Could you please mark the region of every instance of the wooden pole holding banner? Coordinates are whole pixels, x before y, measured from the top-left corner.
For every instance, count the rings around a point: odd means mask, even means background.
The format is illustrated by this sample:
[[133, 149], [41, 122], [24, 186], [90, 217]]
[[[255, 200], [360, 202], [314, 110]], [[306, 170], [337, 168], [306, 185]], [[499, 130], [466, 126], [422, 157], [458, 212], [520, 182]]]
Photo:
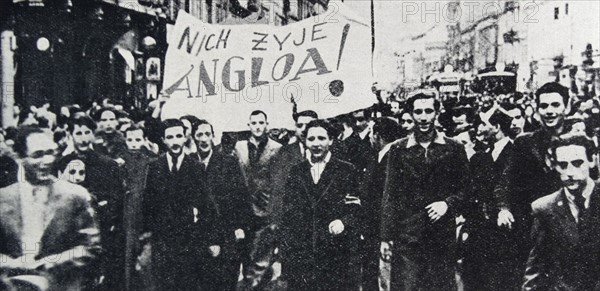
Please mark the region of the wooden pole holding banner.
[[375, 40], [375, 15], [374, 0], [370, 0], [371, 29], [371, 49], [372, 53], [371, 62], [372, 76], [374, 76], [374, 60]]

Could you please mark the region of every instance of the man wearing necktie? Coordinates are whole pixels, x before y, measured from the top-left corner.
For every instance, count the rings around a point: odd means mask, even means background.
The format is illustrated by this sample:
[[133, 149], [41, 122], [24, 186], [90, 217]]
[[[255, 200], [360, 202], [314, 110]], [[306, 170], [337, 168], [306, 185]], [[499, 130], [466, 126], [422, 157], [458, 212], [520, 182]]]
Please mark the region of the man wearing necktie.
[[[185, 140], [185, 127], [181, 121], [174, 119], [168, 119], [163, 122], [163, 141], [167, 149], [167, 153], [150, 163], [148, 169], [146, 189], [143, 204], [144, 232], [143, 238], [150, 238], [152, 270], [158, 290], [197, 290], [204, 279], [203, 268], [207, 256], [215, 257], [219, 255], [221, 235], [217, 214], [217, 210], [207, 194], [200, 170], [198, 159], [187, 155], [182, 151]], [[147, 244], [140, 260], [147, 259], [149, 248]]]
[[236, 290], [241, 261], [241, 251], [246, 235], [249, 231], [249, 225], [248, 220], [251, 215], [249, 206], [248, 193], [240, 167], [236, 158], [225, 154], [217, 149], [213, 144], [214, 132], [212, 125], [207, 120], [199, 120], [192, 129], [192, 133], [197, 151], [193, 155], [199, 159], [202, 172], [202, 179], [205, 183], [208, 194], [212, 202], [216, 204], [224, 236], [221, 254], [215, 258], [208, 258], [204, 264], [206, 268], [205, 273], [207, 277], [203, 282], [202, 290], [214, 290], [231, 291]]
[[538, 199], [532, 203], [534, 221], [531, 233], [533, 241], [533, 247], [530, 252], [525, 271], [523, 290], [570, 290], [574, 291], [600, 290], [600, 281], [598, 276], [600, 269], [600, 205], [598, 200], [600, 196], [600, 186], [590, 178], [590, 170], [596, 166], [595, 159], [597, 150], [593, 141], [582, 135], [564, 135], [552, 141], [550, 148], [551, 161], [554, 168], [560, 175], [562, 188], [556, 192]]

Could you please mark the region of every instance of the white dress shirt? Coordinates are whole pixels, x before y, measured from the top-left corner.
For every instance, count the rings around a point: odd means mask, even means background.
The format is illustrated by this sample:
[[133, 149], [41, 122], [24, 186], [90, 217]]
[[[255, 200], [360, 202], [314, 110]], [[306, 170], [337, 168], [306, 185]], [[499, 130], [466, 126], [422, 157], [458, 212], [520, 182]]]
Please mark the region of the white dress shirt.
[[326, 164], [330, 161], [331, 157], [331, 152], [328, 152], [324, 159], [322, 161], [315, 163], [312, 162], [311, 158], [309, 153], [307, 151], [307, 157], [311, 167], [310, 169], [314, 184], [318, 183], [324, 170], [325, 170]]
[[212, 152], [213, 154], [212, 148], [207, 157], [203, 158], [201, 157], [199, 153], [198, 154], [199, 158], [201, 163], [204, 164], [205, 169], [207, 169], [210, 159], [212, 156]]
[[[179, 156], [178, 155], [176, 167], [176, 168], [178, 172], [180, 168], [185, 155], [186, 154], [182, 153]], [[173, 166], [172, 156], [168, 153], [166, 154], [169, 170], [170, 172]]]

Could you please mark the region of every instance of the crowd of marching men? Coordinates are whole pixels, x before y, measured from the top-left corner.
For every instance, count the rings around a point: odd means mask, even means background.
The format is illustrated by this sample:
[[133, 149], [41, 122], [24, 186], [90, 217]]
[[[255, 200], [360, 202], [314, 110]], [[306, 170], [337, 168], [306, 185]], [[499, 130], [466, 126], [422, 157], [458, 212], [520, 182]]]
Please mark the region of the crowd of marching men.
[[0, 142], [0, 290], [225, 290], [600, 290], [600, 188], [594, 183], [598, 179], [597, 134], [600, 127], [600, 105], [596, 95], [576, 96], [558, 83], [547, 83], [531, 94], [439, 99], [420, 92], [404, 101], [393, 100], [324, 121], [312, 110], [291, 113], [296, 129], [269, 129], [268, 111], [255, 110], [238, 122], [248, 124], [248, 132], [225, 135], [217, 145], [212, 122], [193, 116], [159, 120], [165, 96], [154, 101], [144, 110], [131, 110], [107, 100], [84, 108], [75, 104], [53, 111], [48, 104], [19, 110], [19, 127], [3, 129]]

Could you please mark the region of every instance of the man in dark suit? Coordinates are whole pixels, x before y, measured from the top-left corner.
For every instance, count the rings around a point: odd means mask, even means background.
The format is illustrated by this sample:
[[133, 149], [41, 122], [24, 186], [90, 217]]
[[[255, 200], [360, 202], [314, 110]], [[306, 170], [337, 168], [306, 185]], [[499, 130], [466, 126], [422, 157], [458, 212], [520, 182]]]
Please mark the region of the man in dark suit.
[[488, 122], [482, 121], [479, 117], [475, 118], [474, 126], [477, 130], [475, 152], [470, 161], [470, 167], [472, 175], [471, 193], [463, 215], [466, 220], [459, 237], [462, 244], [463, 256], [463, 271], [462, 276], [465, 290], [518, 290], [521, 274], [517, 273], [513, 264], [514, 250], [510, 247], [515, 244], [512, 240], [508, 229], [500, 229], [497, 225], [497, 204], [494, 198], [494, 189], [507, 166], [508, 158], [512, 153], [513, 147], [513, 142], [509, 135], [511, 131], [511, 117], [499, 110], [493, 113]]
[[216, 204], [220, 221], [224, 231], [224, 240], [221, 250], [221, 255], [216, 258], [209, 258], [205, 265], [207, 278], [201, 290], [216, 290], [231, 291], [236, 290], [241, 261], [241, 243], [249, 229], [248, 220], [250, 216], [250, 210], [247, 190], [240, 167], [236, 159], [217, 150], [213, 144], [214, 132], [212, 125], [205, 120], [198, 120], [192, 133], [198, 153], [193, 156], [198, 158], [201, 167], [202, 179], [206, 186], [207, 192], [212, 201]]
[[273, 163], [274, 169], [272, 178], [273, 180], [273, 193], [271, 201], [273, 206], [273, 211], [272, 216], [274, 223], [278, 224], [281, 216], [281, 200], [290, 171], [293, 166], [300, 163], [306, 159], [306, 154], [308, 150], [305, 145], [305, 136], [306, 126], [310, 121], [318, 119], [317, 113], [311, 110], [307, 110], [298, 113], [295, 117], [295, 132], [296, 142], [282, 146], [278, 153], [274, 158]]
[[[56, 156], [57, 147], [50, 132], [36, 127], [25, 127], [20, 129], [15, 142], [15, 150], [19, 156], [23, 166], [25, 180], [15, 183], [0, 190], [0, 277], [8, 277], [9, 281], [16, 280], [28, 282], [32, 285], [46, 281], [38, 286], [42, 290], [82, 290], [84, 284], [85, 268], [89, 268], [99, 253], [99, 233], [90, 204], [90, 195], [83, 187], [55, 178], [53, 166]], [[43, 280], [27, 280], [38, 276]]]
[[247, 235], [247, 247], [245, 254], [243, 271], [244, 277], [244, 288], [252, 289], [270, 280], [269, 270], [271, 269], [275, 247], [275, 226], [272, 222], [272, 214], [273, 204], [271, 200], [273, 185], [272, 181], [273, 169], [273, 158], [281, 148], [281, 144], [269, 139], [267, 132], [268, 125], [267, 116], [263, 111], [257, 110], [251, 113], [248, 124], [251, 134], [249, 140], [238, 141], [235, 145], [235, 153], [243, 173], [249, 196], [251, 215], [249, 221], [251, 229]]
[[441, 136], [435, 129], [434, 123], [440, 109], [440, 104], [436, 97], [418, 93], [407, 102], [408, 109], [416, 123], [413, 134], [397, 142], [388, 154], [387, 174], [384, 193], [389, 199], [384, 205], [382, 233], [382, 250], [393, 243], [392, 256], [392, 271], [391, 290], [456, 290], [454, 265], [456, 261], [454, 249], [456, 233], [455, 216], [460, 215], [470, 177], [467, 158], [464, 147], [459, 142]]
[[357, 131], [355, 130], [356, 122], [352, 114], [346, 114], [341, 117], [341, 123], [343, 127], [343, 131], [338, 139], [335, 140], [332, 150], [332, 153], [339, 159], [349, 162], [354, 165], [359, 173], [359, 178], [363, 175], [368, 165], [370, 158], [373, 154], [372, 150], [369, 144], [369, 140], [363, 140]]
[[597, 151], [594, 142], [584, 136], [570, 135], [564, 135], [552, 141], [550, 148], [553, 168], [559, 173], [562, 186], [560, 190], [536, 200], [532, 204], [534, 221], [531, 233], [533, 241], [533, 247], [529, 254], [524, 279], [523, 290], [527, 291], [540, 290], [566, 290], [575, 291], [600, 290], [600, 280], [598, 276], [600, 272], [600, 198], [600, 185], [596, 184], [590, 177], [590, 170], [597, 164], [593, 161]]
[[357, 198], [358, 184], [355, 168], [350, 164], [334, 158], [329, 150], [334, 138], [330, 125], [326, 121], [314, 120], [307, 124], [306, 145], [310, 152], [308, 159], [293, 167], [288, 178], [284, 199], [281, 227], [282, 273], [288, 283], [288, 290], [358, 290], [360, 282], [360, 267], [357, 254], [359, 243], [359, 226], [356, 221], [361, 201]]
[[201, 167], [197, 159], [183, 154], [183, 147], [185, 140], [185, 128], [181, 121], [174, 119], [168, 119], [163, 122], [163, 141], [168, 151], [157, 160], [150, 163], [146, 183], [146, 189], [143, 202], [144, 232], [143, 237], [150, 237], [152, 270], [158, 290], [197, 290], [203, 280], [205, 259], [209, 256], [215, 257], [219, 255], [221, 237], [217, 214], [214, 204], [206, 193], [205, 186], [202, 181]]
[[494, 193], [495, 198], [498, 203], [498, 226], [509, 228], [515, 237], [516, 244], [508, 247], [518, 251], [515, 259], [518, 265], [518, 272], [523, 273], [530, 246], [528, 238], [532, 222], [531, 211], [531, 202], [547, 194], [556, 191], [561, 188], [560, 178], [557, 172], [548, 165], [547, 154], [551, 138], [564, 133], [564, 119], [569, 110], [569, 89], [557, 83], [547, 83], [536, 91], [536, 101], [543, 126], [539, 130], [519, 136], [514, 143], [514, 149], [509, 159], [507, 167], [501, 181], [496, 186]]
[[111, 159], [95, 151], [93, 147], [93, 142], [95, 138], [94, 132], [96, 125], [90, 117], [83, 115], [73, 118], [67, 127], [74, 144], [74, 151], [63, 158], [68, 159], [75, 157], [81, 160], [86, 166], [86, 179], [81, 185], [87, 189], [92, 195], [92, 205], [97, 215], [104, 251], [100, 261], [104, 278], [100, 288], [106, 290], [123, 289], [124, 276], [125, 270], [124, 252], [123, 207], [123, 201], [125, 192], [122, 172], [117, 163]]
[[[379, 290], [380, 241], [381, 215], [385, 181], [385, 177], [388, 153], [394, 142], [397, 138], [399, 125], [393, 118], [383, 117], [376, 120], [371, 133], [371, 141], [373, 148], [379, 153], [375, 156], [373, 156], [366, 171], [361, 184], [361, 201], [363, 208], [361, 218], [362, 228], [361, 232], [364, 238], [362, 250], [363, 271], [362, 284], [363, 290]], [[385, 258], [386, 262], [390, 258]]]

